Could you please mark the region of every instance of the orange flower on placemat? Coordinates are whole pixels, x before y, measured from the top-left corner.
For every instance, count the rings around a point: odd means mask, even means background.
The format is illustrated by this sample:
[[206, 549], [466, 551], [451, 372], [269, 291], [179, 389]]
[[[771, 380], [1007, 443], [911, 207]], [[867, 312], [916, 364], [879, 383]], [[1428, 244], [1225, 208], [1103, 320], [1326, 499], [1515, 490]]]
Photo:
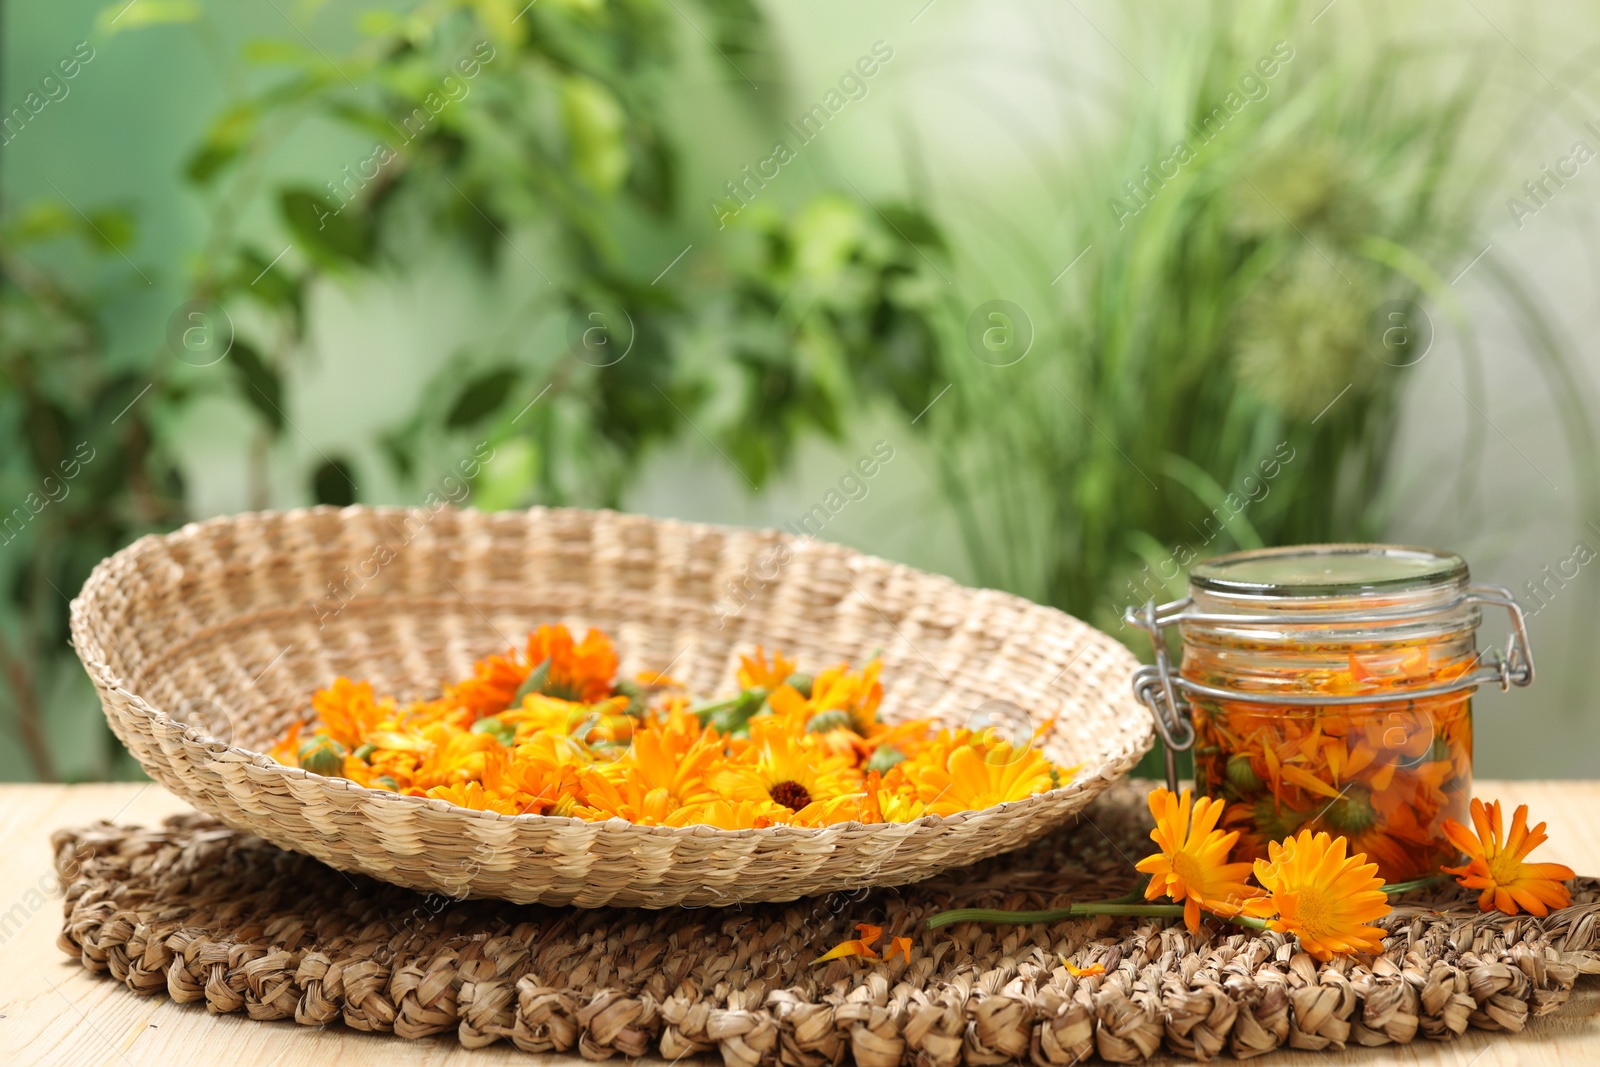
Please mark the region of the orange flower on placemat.
[[1381, 953], [1384, 930], [1366, 924], [1391, 912], [1376, 863], [1366, 863], [1365, 853], [1346, 858], [1346, 839], [1308, 831], [1269, 846], [1269, 860], [1255, 860], [1254, 873], [1268, 895], [1245, 903], [1245, 914], [1266, 920], [1269, 929], [1297, 935], [1305, 951], [1324, 963], [1335, 955], [1359, 951]]
[[1083, 977], [1100, 976], [1106, 973], [1104, 964], [1100, 962], [1092, 963], [1085, 967], [1080, 968], [1070, 962], [1066, 957], [1062, 956], [1061, 961], [1069, 974], [1075, 977]]
[[890, 945], [883, 958], [885, 962], [897, 955], [903, 955], [908, 965], [911, 961], [911, 953], [912, 941], [910, 937], [902, 936], [892, 938]]
[[1573, 869], [1558, 863], [1526, 863], [1525, 856], [1547, 839], [1544, 821], [1529, 830], [1527, 824], [1527, 805], [1519, 805], [1514, 813], [1509, 837], [1504, 836], [1501, 809], [1498, 800], [1486, 806], [1475, 797], [1469, 807], [1477, 833], [1450, 818], [1442, 826], [1450, 841], [1468, 855], [1468, 863], [1460, 868], [1442, 867], [1443, 872], [1457, 876], [1458, 883], [1465, 888], [1480, 889], [1479, 906], [1481, 911], [1496, 910], [1514, 916], [1521, 908], [1536, 916], [1546, 916], [1547, 910], [1567, 907], [1571, 902], [1570, 893], [1562, 882], [1576, 876]]
[[1162, 852], [1143, 858], [1135, 868], [1152, 876], [1144, 891], [1147, 900], [1166, 896], [1185, 903], [1184, 922], [1191, 933], [1198, 932], [1201, 908], [1223, 917], [1238, 914], [1241, 903], [1261, 892], [1247, 883], [1251, 868], [1249, 862], [1225, 863], [1239, 835], [1238, 831], [1226, 832], [1215, 829], [1225, 806], [1222, 801], [1205, 797], [1195, 801], [1186, 787], [1179, 797], [1159, 786], [1149, 796], [1149, 807], [1158, 824], [1150, 835]]
[[860, 938], [843, 941], [815, 960], [812, 964], [818, 964], [837, 959], [852, 956], [860, 956], [871, 959], [879, 958], [871, 946], [881, 937], [882, 927], [864, 923], [855, 925]]

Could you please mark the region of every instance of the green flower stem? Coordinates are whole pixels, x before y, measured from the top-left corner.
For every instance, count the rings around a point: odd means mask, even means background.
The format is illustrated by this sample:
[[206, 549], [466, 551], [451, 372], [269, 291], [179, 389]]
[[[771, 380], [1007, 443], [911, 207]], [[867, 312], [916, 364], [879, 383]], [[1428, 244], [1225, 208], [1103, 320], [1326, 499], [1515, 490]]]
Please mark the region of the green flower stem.
[[[1182, 918], [1185, 906], [1176, 904], [1137, 904], [1114, 901], [1104, 901], [1070, 905], [1065, 908], [1036, 911], [1015, 911], [974, 908], [942, 912], [928, 918], [925, 925], [930, 929], [958, 922], [970, 921], [1009, 924], [1051, 923], [1069, 918], [1093, 915], [1113, 915], [1170, 918]], [[1256, 929], [1266, 929], [1264, 920], [1240, 915], [1227, 920], [1236, 924]]]
[[1396, 895], [1431, 886], [1445, 880], [1446, 876], [1443, 873], [1399, 883], [1385, 885], [1380, 887], [1382, 892], [1389, 895]]
[[732, 708], [743, 696], [743, 692], [738, 696], [703, 704], [689, 709], [691, 713], [704, 720], [714, 713]]
[[[978, 908], [956, 909], [935, 914], [925, 921], [929, 929], [960, 922], [970, 921], [1003, 924], [1027, 924], [1055, 922], [1070, 918], [1094, 915], [1111, 915], [1168, 918], [1182, 918], [1184, 905], [1143, 903], [1146, 877], [1124, 896], [1112, 900], [1074, 904], [1064, 908], [1033, 911], [1016, 911]], [[1445, 875], [1437, 874], [1424, 878], [1381, 886], [1382, 892], [1389, 895], [1400, 895], [1444, 881]], [[1223, 920], [1253, 929], [1267, 929], [1264, 920], [1242, 915]]]
[[1140, 903], [1148, 899], [1145, 894], [1151, 875], [1144, 875], [1124, 896], [1103, 902], [1109, 904]]

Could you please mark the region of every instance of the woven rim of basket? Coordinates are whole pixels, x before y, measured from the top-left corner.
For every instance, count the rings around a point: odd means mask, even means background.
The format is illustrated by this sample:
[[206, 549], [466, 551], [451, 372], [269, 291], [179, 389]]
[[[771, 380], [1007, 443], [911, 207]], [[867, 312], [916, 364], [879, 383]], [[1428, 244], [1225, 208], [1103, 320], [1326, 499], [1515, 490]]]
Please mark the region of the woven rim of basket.
[[[946, 816], [927, 815], [902, 823], [861, 824], [847, 821], [816, 828], [781, 824], [759, 829], [726, 829], [705, 824], [675, 827], [640, 824], [619, 818], [596, 820], [529, 813], [511, 815], [462, 807], [437, 798], [419, 797], [366, 787], [348, 779], [326, 776], [280, 763], [264, 753], [218, 739], [197, 726], [180, 722], [122, 685], [108, 664], [89, 617], [119, 561], [249, 519], [266, 516], [287, 517], [327, 510], [404, 513], [410, 509], [355, 506], [347, 509], [309, 508], [241, 513], [190, 523], [170, 533], [146, 535], [96, 565], [78, 595], [70, 602], [70, 622], [74, 647], [96, 684], [125, 696], [129, 704], [156, 724], [183, 730], [184, 739], [207, 746], [213, 759], [230, 756], [285, 777], [315, 781], [328, 790], [352, 792], [367, 798], [462, 816], [532, 825], [594, 827], [660, 836], [744, 838], [753, 836], [816, 839], [837, 835], [850, 830], [909, 834], [914, 828], [960, 824], [977, 813], [1022, 811], [1045, 802], [1047, 798], [1068, 796], [1082, 791], [1110, 770], [1113, 780], [1125, 774], [1154, 743], [1154, 725], [1148, 716], [1137, 717], [1139, 727], [1120, 747], [1106, 754], [1094, 765], [1082, 763], [1068, 784], [1018, 800]], [[651, 518], [657, 525], [704, 531], [731, 529], [717, 525]], [[1001, 591], [987, 590], [1031, 611], [1059, 611]], [[898, 568], [905, 565], [848, 549], [857, 558]], [[1095, 628], [1063, 612], [1057, 612], [1088, 629]], [[580, 512], [586, 509], [550, 508], [550, 512]], [[621, 514], [602, 509], [596, 513]]]

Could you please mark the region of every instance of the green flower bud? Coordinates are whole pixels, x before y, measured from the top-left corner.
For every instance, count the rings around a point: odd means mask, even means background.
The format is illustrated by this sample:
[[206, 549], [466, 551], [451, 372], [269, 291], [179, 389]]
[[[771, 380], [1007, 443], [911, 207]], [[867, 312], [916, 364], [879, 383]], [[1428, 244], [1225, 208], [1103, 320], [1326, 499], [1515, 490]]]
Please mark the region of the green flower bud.
[[894, 766], [906, 760], [905, 754], [898, 749], [891, 745], [884, 744], [877, 747], [866, 765], [866, 770], [885, 773]]
[[1241, 794], [1254, 793], [1260, 789], [1261, 781], [1255, 772], [1247, 755], [1237, 754], [1229, 758], [1225, 771], [1226, 780]]
[[849, 713], [841, 709], [834, 709], [816, 714], [808, 720], [806, 728], [808, 733], [825, 733], [838, 729], [851, 727], [852, 723]]
[[374, 787], [386, 789], [390, 791], [398, 792], [398, 783], [396, 779], [388, 775], [381, 775], [374, 779], [372, 783]]
[[785, 680], [785, 684], [795, 689], [805, 698], [809, 700], [813, 695], [814, 679], [811, 674], [797, 672], [792, 674]]
[[1323, 817], [1328, 825], [1341, 834], [1357, 835], [1371, 828], [1376, 821], [1377, 815], [1370, 801], [1370, 791], [1360, 786], [1351, 786], [1339, 797], [1329, 804]]
[[301, 767], [311, 772], [326, 776], [334, 776], [341, 773], [346, 752], [343, 746], [325, 735], [316, 735], [302, 742], [299, 753], [299, 762]]
[[1252, 818], [1258, 832], [1267, 839], [1273, 841], [1280, 841], [1294, 834], [1307, 817], [1306, 813], [1278, 806], [1272, 796], [1263, 796], [1256, 801], [1252, 809]]
[[648, 710], [648, 701], [644, 687], [634, 681], [627, 679], [619, 679], [614, 686], [614, 694], [629, 697], [629, 703], [625, 710], [626, 714], [635, 718], [641, 717]]
[[373, 743], [369, 742], [361, 745], [353, 752], [353, 755], [364, 762], [370, 764], [372, 755], [376, 752], [377, 746]]
[[512, 724], [504, 722], [496, 717], [491, 716], [479, 720], [472, 725], [471, 732], [479, 734], [485, 734], [493, 736], [500, 744], [508, 746], [513, 744], [515, 739], [515, 728]]

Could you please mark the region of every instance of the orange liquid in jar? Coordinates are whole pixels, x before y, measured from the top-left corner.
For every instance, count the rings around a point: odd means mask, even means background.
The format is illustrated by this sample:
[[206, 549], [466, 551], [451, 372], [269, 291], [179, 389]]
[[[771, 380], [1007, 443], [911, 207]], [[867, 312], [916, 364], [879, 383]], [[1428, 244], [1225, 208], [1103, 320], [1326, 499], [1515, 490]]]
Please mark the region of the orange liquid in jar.
[[[1350, 854], [1365, 853], [1388, 884], [1430, 876], [1460, 855], [1442, 833], [1445, 818], [1468, 822], [1472, 755], [1470, 690], [1430, 698], [1336, 705], [1261, 704], [1191, 696], [1197, 792], [1227, 800], [1223, 828], [1241, 831], [1232, 859], [1265, 858], [1268, 844], [1307, 829], [1347, 837]], [[1258, 670], [1263, 661], [1243, 646], [1187, 647], [1182, 669], [1185, 678], [1221, 688], [1346, 696], [1391, 694], [1445, 684], [1466, 672], [1474, 661], [1470, 647], [1447, 641], [1441, 645], [1373, 646], [1367, 651], [1327, 650], [1310, 645], [1298, 650], [1298, 664], [1273, 676]]]

